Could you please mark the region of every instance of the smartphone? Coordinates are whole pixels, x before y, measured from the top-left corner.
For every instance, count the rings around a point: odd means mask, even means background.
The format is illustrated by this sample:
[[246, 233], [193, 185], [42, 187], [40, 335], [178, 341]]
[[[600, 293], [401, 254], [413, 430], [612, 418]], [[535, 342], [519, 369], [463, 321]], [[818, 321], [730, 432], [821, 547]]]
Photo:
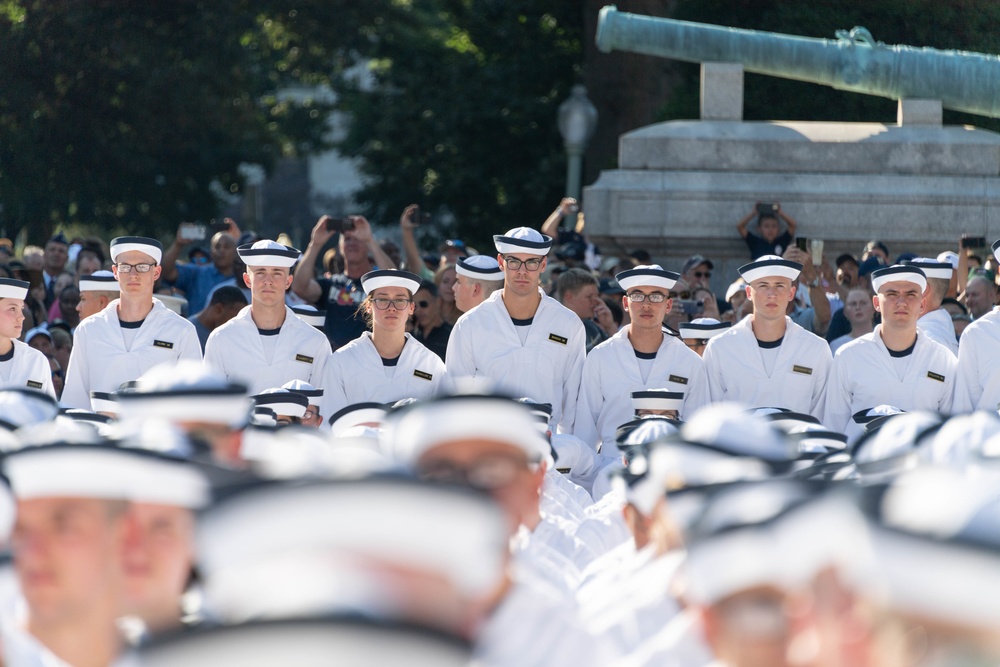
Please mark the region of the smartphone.
[[796, 237], [796, 245], [798, 249], [804, 252], [809, 252], [809, 242], [807, 238], [803, 237]]
[[759, 215], [776, 216], [779, 209], [779, 203], [769, 202], [771, 203], [758, 203], [756, 207]]
[[191, 225], [189, 226], [185, 226], [180, 229], [180, 237], [182, 240], [197, 241], [205, 240], [207, 233], [207, 227], [204, 225]]
[[417, 206], [411, 213], [410, 218], [412, 226], [420, 226], [421, 224], [425, 224], [429, 222], [431, 217], [430, 213], [424, 212]]
[[212, 221], [210, 225], [208, 225], [207, 232], [213, 236], [219, 232], [224, 232], [229, 231], [230, 227], [229, 222], [220, 222]]
[[704, 301], [684, 300], [679, 300], [678, 302], [682, 308], [682, 312], [686, 315], [693, 315], [702, 314], [704, 311]]
[[354, 227], [354, 223], [352, 219], [348, 218], [328, 218], [326, 222], [326, 230], [333, 232], [342, 232], [348, 230], [352, 230]]
[[961, 237], [960, 244], [962, 248], [982, 248], [986, 246], [986, 242], [985, 237], [975, 237], [964, 233]]

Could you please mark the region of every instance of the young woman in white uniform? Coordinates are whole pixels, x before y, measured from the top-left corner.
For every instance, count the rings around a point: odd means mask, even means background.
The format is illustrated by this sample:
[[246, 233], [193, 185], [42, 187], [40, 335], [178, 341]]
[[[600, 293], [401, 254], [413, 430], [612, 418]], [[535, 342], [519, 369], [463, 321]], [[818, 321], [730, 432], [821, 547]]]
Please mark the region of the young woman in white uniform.
[[330, 385], [326, 388], [330, 415], [351, 404], [366, 402], [390, 403], [403, 398], [429, 398], [437, 393], [446, 372], [444, 362], [405, 331], [406, 321], [414, 312], [413, 295], [420, 285], [420, 278], [412, 273], [396, 270], [377, 270], [365, 274], [361, 279], [366, 296], [360, 308], [372, 327], [358, 338], [333, 353]]
[[12, 279], [0, 279], [0, 387], [7, 388], [21, 387], [35, 389], [56, 398], [51, 378], [51, 369], [48, 359], [39, 351], [18, 340], [21, 334], [24, 318], [23, 310], [25, 297], [29, 287], [29, 282]]

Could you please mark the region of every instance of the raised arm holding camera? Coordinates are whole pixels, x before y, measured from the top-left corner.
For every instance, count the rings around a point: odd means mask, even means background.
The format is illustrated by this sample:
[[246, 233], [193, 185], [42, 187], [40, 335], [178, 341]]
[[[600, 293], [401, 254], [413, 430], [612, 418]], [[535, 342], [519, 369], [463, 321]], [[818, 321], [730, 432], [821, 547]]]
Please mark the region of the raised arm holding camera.
[[[781, 256], [790, 245], [797, 229], [797, 222], [785, 213], [778, 202], [757, 202], [752, 211], [745, 216], [737, 225], [737, 230], [746, 242], [751, 254], [751, 259], [755, 260], [764, 255], [776, 255]], [[756, 216], [757, 222], [757, 233], [750, 231], [749, 224]], [[781, 224], [783, 220], [787, 226], [785, 231], [781, 232]]]
[[[236, 255], [237, 240], [242, 232], [234, 220], [227, 218], [223, 222], [204, 225], [185, 222], [179, 225], [174, 241], [163, 254], [162, 265], [162, 279], [173, 284], [185, 293], [190, 313], [198, 313], [205, 307], [209, 295], [214, 287], [234, 276], [233, 265]], [[204, 265], [190, 264], [178, 264], [177, 261], [185, 247], [210, 237], [210, 246], [212, 263]]]

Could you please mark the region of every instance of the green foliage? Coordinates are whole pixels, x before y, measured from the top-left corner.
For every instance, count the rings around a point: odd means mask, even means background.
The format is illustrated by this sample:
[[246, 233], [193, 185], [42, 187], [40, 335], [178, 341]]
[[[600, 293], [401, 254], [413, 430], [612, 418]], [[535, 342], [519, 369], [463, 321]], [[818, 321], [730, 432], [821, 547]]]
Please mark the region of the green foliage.
[[308, 2], [309, 11], [291, 9], [291, 3], [247, 0], [219, 3], [179, 0], [167, 2], [133, 2], [109, 0], [5, 0], [0, 5], [0, 227], [9, 236], [27, 225], [34, 240], [42, 239], [54, 224], [80, 224], [154, 234], [173, 229], [180, 220], [210, 218], [220, 206], [211, 184], [233, 193], [241, 191], [240, 163], [249, 162], [271, 167], [279, 157], [322, 147], [326, 108], [320, 100], [278, 98], [276, 91], [292, 86], [324, 83], [336, 51], [365, 40], [360, 33], [345, 28], [340, 39], [317, 41], [342, 12], [345, 19], [363, 22], [353, 2]]
[[[673, 18], [713, 24], [821, 38], [833, 39], [835, 30], [863, 26], [868, 28], [876, 40], [887, 43], [1000, 54], [1000, 35], [995, 29], [1000, 23], [1000, 4], [979, 0], [957, 0], [946, 2], [931, 0], [872, 0], [862, 3], [855, 0], [831, 0], [821, 3], [795, 3], [778, 0], [680, 0]], [[823, 86], [751, 74], [745, 78], [744, 117], [748, 120], [818, 120], [896, 122], [896, 101], [836, 90]], [[671, 103], [661, 111], [661, 119], [694, 118], [698, 115], [698, 65], [683, 65], [684, 83], [675, 90]], [[945, 122], [951, 124], [969, 123], [987, 129], [1000, 130], [1000, 120], [946, 111]]]
[[562, 195], [565, 182], [565, 154], [556, 125], [557, 108], [577, 80], [581, 63], [582, 10], [573, 0], [416, 0], [389, 3], [393, 20], [383, 18], [373, 25], [371, 48], [362, 52], [371, 57], [370, 80], [343, 78], [335, 87], [341, 95], [340, 107], [352, 115], [352, 125], [340, 148], [344, 154], [358, 156], [369, 182], [358, 197], [370, 219], [377, 222], [393, 223], [406, 205], [417, 202], [426, 210], [452, 213], [457, 223], [449, 230], [482, 247], [490, 243], [490, 235], [518, 225], [538, 226]]

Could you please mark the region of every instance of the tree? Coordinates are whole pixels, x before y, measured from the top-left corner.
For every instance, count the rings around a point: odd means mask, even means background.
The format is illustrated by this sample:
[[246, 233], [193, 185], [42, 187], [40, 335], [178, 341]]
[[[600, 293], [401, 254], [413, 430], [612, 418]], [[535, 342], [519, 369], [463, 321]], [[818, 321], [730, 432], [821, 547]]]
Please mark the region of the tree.
[[256, 162], [270, 169], [279, 158], [325, 147], [325, 120], [329, 106], [308, 97], [281, 97], [283, 88], [324, 85], [342, 54], [371, 38], [363, 29], [374, 19], [366, 4], [332, 0], [301, 3], [255, 0], [214, 3], [191, 0], [146, 3], [109, 0], [0, 0], [0, 228], [9, 237], [28, 225], [33, 241], [44, 239], [54, 224], [73, 223], [154, 235], [169, 232], [179, 221], [211, 218], [219, 208], [218, 189], [238, 194], [242, 186], [239, 165]]
[[456, 223], [443, 231], [457, 233], [480, 247], [491, 245], [491, 234], [519, 225], [539, 226], [564, 192], [565, 156], [555, 121], [558, 107], [580, 77], [582, 13], [578, 2], [565, 0], [541, 3], [529, 0], [415, 0], [411, 3], [395, 3], [399, 14], [391, 21], [380, 21], [369, 50], [362, 52], [371, 58], [370, 77], [342, 77], [334, 87], [341, 96], [340, 107], [354, 119], [340, 149], [343, 154], [360, 157], [369, 184], [356, 196], [372, 220], [393, 223], [406, 205], [417, 202], [426, 210], [451, 213]]

